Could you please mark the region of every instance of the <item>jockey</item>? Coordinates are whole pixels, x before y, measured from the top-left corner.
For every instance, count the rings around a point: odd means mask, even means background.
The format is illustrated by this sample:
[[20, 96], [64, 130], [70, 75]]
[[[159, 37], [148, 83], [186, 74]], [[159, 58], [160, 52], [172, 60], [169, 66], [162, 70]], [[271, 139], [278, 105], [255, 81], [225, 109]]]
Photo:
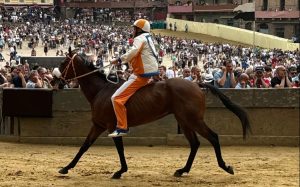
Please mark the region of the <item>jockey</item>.
[[139, 89], [147, 85], [151, 77], [159, 74], [158, 68], [157, 53], [155, 49], [153, 41], [150, 34], [150, 25], [148, 21], [144, 19], [139, 19], [134, 22], [133, 26], [134, 30], [133, 32], [134, 40], [132, 48], [126, 53], [120, 57], [115, 59], [111, 59], [111, 64], [121, 64], [123, 61], [127, 62], [132, 66], [133, 72], [125, 83], [119, 88], [116, 91], [111, 98], [117, 120], [117, 126], [115, 131], [108, 135], [110, 137], [117, 137], [127, 135], [128, 131], [127, 120], [127, 114], [125, 104], [130, 97]]

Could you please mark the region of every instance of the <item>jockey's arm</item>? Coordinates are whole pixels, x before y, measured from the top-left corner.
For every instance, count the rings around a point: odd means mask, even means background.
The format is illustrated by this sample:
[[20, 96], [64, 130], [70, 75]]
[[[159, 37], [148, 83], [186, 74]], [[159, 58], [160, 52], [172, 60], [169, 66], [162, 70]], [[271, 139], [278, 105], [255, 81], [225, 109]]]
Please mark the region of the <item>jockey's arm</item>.
[[133, 45], [131, 49], [120, 57], [121, 61], [124, 62], [130, 62], [132, 59], [133, 58], [136, 56], [143, 46], [144, 45], [144, 41], [140, 39], [135, 39]]

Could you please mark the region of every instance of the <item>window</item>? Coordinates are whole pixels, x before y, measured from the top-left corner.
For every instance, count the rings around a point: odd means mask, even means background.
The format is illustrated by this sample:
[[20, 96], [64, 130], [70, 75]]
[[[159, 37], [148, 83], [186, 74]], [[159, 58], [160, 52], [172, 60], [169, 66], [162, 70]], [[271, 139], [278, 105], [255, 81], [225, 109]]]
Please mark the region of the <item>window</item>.
[[41, 0], [41, 3], [46, 3], [46, 0]]
[[285, 9], [285, 0], [280, 0], [280, 11], [286, 10]]
[[234, 23], [233, 19], [228, 19], [227, 22], [228, 27], [229, 26], [233, 26], [234, 24]]
[[245, 25], [245, 29], [249, 30], [253, 30], [252, 26], [252, 22], [247, 22]]
[[5, 3], [10, 3], [10, 0], [5, 0]]
[[24, 3], [24, 0], [19, 0], [20, 3]]
[[275, 29], [275, 34], [276, 36], [284, 38], [284, 28], [280, 27]]
[[262, 10], [264, 11], [268, 10], [268, 0], [263, 0], [263, 5]]

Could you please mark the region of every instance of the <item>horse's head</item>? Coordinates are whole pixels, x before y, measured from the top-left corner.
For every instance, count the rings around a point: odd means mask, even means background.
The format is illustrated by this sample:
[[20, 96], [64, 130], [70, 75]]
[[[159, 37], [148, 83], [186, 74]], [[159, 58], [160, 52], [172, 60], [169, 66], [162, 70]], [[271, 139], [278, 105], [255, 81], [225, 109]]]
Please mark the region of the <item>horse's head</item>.
[[64, 61], [60, 64], [59, 68], [56, 68], [54, 72], [53, 70], [53, 73], [56, 77], [64, 79], [66, 81], [72, 80], [73, 79], [77, 79], [81, 77], [91, 71], [95, 69], [94, 65], [83, 55], [78, 54], [78, 50], [74, 50], [72, 51], [70, 47], [69, 50], [69, 51], [66, 55], [66, 57]]
[[69, 51], [64, 61], [60, 64], [59, 68], [55, 68], [53, 71], [54, 76], [63, 80], [66, 82], [71, 81], [69, 80], [79, 79], [88, 75], [96, 73], [100, 76], [100, 78], [106, 81], [106, 76], [103, 70], [100, 70], [96, 67], [94, 65], [90, 60], [88, 60], [87, 56], [83, 54], [78, 54], [78, 50], [72, 50], [69, 47]]

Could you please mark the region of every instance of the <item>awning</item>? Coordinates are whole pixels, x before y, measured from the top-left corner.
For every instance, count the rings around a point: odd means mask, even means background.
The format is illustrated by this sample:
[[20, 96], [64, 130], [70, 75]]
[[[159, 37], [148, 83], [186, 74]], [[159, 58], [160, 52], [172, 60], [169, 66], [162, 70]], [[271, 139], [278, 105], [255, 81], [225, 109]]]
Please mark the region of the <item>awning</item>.
[[241, 5], [240, 5], [233, 10], [233, 12], [237, 13], [234, 17], [234, 19], [242, 19], [246, 21], [254, 21], [255, 19], [255, 4], [253, 3], [246, 3]]
[[233, 12], [255, 12], [255, 7], [254, 3], [245, 3], [241, 5], [240, 5], [235, 8], [234, 8]]

